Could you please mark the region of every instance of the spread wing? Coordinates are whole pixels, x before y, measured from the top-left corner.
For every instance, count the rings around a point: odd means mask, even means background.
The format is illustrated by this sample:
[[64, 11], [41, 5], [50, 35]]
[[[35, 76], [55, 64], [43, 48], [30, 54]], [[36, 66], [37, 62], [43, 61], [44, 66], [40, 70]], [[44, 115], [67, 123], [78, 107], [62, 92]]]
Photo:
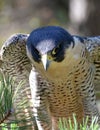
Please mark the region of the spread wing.
[[95, 74], [95, 80], [94, 80], [96, 91], [98, 91], [99, 90], [100, 92], [100, 36], [92, 37], [87, 37], [73, 36], [79, 39], [78, 40], [82, 43], [85, 44], [88, 51], [90, 55], [90, 60], [95, 66], [96, 73]]
[[[13, 103], [14, 107], [14, 111], [13, 115], [16, 115], [16, 117], [12, 117], [12, 119], [16, 118], [17, 120], [21, 120], [26, 119], [26, 120], [28, 123], [28, 125], [33, 125], [31, 121], [30, 121], [32, 117], [32, 112], [31, 95], [29, 85], [29, 74], [31, 69], [31, 65], [29, 60], [26, 54], [26, 41], [29, 35], [27, 34], [14, 34], [4, 43], [0, 51], [0, 55], [1, 59], [0, 60], [0, 67], [2, 70], [4, 74], [10, 75], [13, 79], [15, 84], [14, 84], [13, 88], [13, 92], [16, 93], [17, 91], [17, 93], [14, 99]], [[18, 85], [21, 87], [17, 88], [18, 84], [22, 81], [22, 85]], [[21, 122], [20, 125], [23, 125], [23, 122]], [[30, 129], [32, 128], [27, 128]], [[25, 121], [24, 122], [25, 124]]]
[[84, 43], [85, 43], [87, 48], [90, 53], [91, 62], [92, 60], [94, 64], [96, 69], [95, 78], [95, 82], [96, 90], [99, 90], [100, 92], [100, 36], [96, 37], [88, 37], [84, 39]]

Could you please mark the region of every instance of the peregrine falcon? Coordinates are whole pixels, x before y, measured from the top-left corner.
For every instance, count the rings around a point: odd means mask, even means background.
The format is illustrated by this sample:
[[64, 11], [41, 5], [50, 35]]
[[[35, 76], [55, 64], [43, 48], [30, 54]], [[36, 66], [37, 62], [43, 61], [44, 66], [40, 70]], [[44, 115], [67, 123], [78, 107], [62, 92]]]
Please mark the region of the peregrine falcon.
[[[86, 118], [86, 116], [89, 116], [89, 124], [94, 116], [98, 117], [98, 123], [100, 123], [100, 118], [99, 113], [96, 106], [96, 99], [94, 89], [95, 85], [100, 85], [100, 36], [94, 37], [86, 37], [76, 36], [72, 35], [62, 28], [58, 26], [47, 26], [39, 28], [34, 30], [29, 34], [16, 34], [10, 37], [4, 44], [1, 49], [1, 59], [2, 63], [1, 68], [5, 71], [11, 75], [16, 78], [17, 82], [21, 80], [26, 80], [25, 88], [29, 88], [30, 85], [30, 91], [32, 96], [33, 114], [37, 128], [39, 130], [58, 130], [58, 122], [60, 118], [64, 118], [68, 119], [70, 117], [73, 121], [73, 113], [75, 113], [77, 118], [77, 122], [81, 123], [83, 118]], [[25, 95], [25, 90], [24, 93], [19, 94], [20, 97]], [[29, 86], [28, 83], [28, 76], [29, 78]], [[31, 100], [28, 97], [27, 100]]]

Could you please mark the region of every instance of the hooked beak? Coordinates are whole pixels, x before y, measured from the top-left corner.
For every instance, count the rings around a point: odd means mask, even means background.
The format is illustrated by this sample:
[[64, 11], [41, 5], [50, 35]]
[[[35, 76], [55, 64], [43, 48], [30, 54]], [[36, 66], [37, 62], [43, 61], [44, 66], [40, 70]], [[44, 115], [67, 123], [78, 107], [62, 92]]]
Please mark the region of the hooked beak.
[[45, 70], [47, 71], [48, 68], [50, 64], [50, 60], [48, 60], [48, 56], [49, 55], [45, 54], [41, 56], [43, 57], [41, 59]]

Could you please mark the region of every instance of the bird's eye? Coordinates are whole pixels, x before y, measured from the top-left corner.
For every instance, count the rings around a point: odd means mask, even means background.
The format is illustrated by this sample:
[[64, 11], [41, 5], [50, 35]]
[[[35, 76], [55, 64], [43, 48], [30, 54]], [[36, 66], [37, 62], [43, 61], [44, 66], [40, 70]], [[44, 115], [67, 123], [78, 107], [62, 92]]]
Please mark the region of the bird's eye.
[[59, 50], [60, 46], [61, 45], [57, 46], [57, 47], [53, 49], [51, 53], [53, 54], [51, 55], [56, 55]]
[[35, 48], [34, 47], [34, 52], [39, 55], [40, 55], [39, 51]]
[[52, 55], [55, 55], [56, 53], [56, 49], [55, 47], [52, 51]]

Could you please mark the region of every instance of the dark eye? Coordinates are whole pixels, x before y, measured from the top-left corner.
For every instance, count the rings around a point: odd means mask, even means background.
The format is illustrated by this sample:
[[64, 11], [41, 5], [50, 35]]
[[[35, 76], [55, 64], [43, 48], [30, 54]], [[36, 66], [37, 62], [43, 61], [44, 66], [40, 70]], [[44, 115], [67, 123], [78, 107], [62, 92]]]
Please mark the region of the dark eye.
[[34, 47], [34, 52], [39, 55], [40, 55], [39, 51], [35, 48]]
[[51, 54], [53, 55], [53, 56], [57, 54], [60, 48], [60, 45], [58, 46], [52, 50]]
[[33, 58], [36, 62], [40, 62], [41, 60], [41, 56], [37, 49], [33, 47], [32, 46], [31, 51]]

